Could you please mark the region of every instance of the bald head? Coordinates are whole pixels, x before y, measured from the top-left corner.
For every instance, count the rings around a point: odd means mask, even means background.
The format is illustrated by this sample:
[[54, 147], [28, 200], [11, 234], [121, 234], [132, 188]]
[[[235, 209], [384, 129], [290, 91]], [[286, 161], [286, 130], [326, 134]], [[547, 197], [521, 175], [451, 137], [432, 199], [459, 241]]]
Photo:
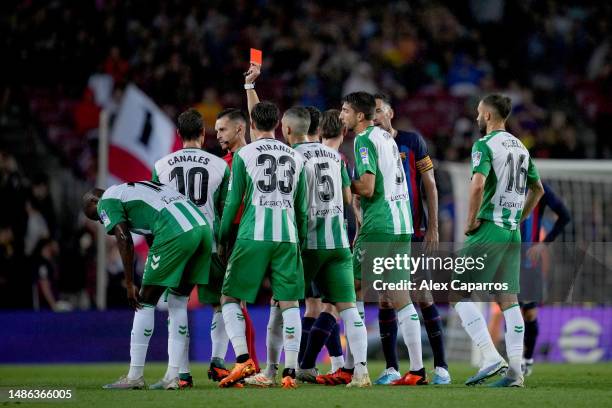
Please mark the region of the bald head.
[[82, 209], [84, 214], [90, 219], [95, 221], [99, 221], [99, 216], [97, 210], [98, 201], [103, 194], [105, 190], [97, 188], [93, 188], [85, 193], [82, 198]]
[[286, 110], [281, 121], [283, 135], [289, 142], [293, 144], [295, 140], [305, 137], [308, 133], [308, 129], [310, 126], [310, 114], [306, 108], [298, 107], [294, 107]]

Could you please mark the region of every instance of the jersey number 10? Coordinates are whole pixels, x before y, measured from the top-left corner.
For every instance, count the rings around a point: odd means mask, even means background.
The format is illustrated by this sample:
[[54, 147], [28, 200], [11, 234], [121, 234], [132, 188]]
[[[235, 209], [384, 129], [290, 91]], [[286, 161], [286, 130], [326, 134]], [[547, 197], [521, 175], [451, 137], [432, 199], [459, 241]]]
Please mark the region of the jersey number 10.
[[182, 194], [187, 196], [192, 202], [198, 206], [202, 206], [206, 204], [208, 194], [207, 194], [209, 178], [209, 173], [204, 167], [193, 167], [188, 170], [186, 178], [185, 176], [183, 167], [175, 167], [170, 174], [170, 181], [176, 179], [177, 190]]

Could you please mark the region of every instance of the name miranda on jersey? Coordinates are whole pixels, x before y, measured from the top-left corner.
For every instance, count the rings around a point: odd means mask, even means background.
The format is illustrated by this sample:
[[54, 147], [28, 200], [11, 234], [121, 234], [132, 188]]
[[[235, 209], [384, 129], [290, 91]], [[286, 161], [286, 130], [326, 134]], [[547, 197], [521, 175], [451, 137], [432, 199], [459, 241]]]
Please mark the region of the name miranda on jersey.
[[199, 157], [194, 155], [179, 155], [181, 156], [177, 156], [170, 158], [167, 163], [171, 166], [178, 163], [191, 162], [203, 164], [205, 165], [208, 164], [210, 159], [206, 157], [200, 156]]
[[274, 144], [266, 144], [256, 147], [256, 150], [259, 152], [268, 151], [279, 150], [287, 153], [293, 156], [295, 155], [295, 151], [286, 146], [287, 145], [281, 144], [276, 143]]
[[287, 199], [279, 200], [268, 200], [262, 197], [260, 197], [259, 202], [259, 206], [266, 207], [276, 207], [289, 208], [293, 208], [291, 200]]
[[303, 152], [304, 157], [308, 160], [309, 160], [314, 157], [315, 158], [329, 158], [335, 160], [336, 163], [340, 162], [339, 156], [338, 158], [337, 155], [332, 152], [327, 151], [322, 149], [316, 149], [318, 150], [311, 151], [307, 151]]

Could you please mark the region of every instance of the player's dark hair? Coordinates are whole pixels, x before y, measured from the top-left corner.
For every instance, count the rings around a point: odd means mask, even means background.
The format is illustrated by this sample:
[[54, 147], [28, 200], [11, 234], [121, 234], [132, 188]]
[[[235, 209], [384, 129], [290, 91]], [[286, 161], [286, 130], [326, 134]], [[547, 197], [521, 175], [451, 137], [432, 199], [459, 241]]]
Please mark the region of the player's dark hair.
[[501, 119], [506, 120], [510, 114], [512, 107], [512, 101], [510, 97], [504, 95], [498, 94], [489, 94], [482, 99], [482, 103], [486, 105], [495, 109]]
[[220, 119], [224, 117], [228, 117], [229, 120], [234, 121], [240, 121], [245, 123], [246, 124], [248, 123], [248, 119], [246, 115], [242, 110], [234, 108], [227, 108], [218, 113], [216, 119]]
[[326, 111], [322, 114], [319, 127], [320, 129], [320, 136], [324, 139], [336, 138], [340, 135], [343, 127], [343, 124], [339, 117], [340, 111], [335, 109], [331, 109]]
[[373, 95], [369, 93], [362, 91], [354, 92], [347, 95], [343, 97], [343, 102], [347, 103], [358, 113], [363, 113], [366, 120], [372, 120], [374, 116], [376, 103]]
[[320, 120], [321, 114], [320, 110], [313, 106], [308, 106], [304, 108], [307, 109], [310, 115], [310, 125], [307, 134], [310, 135], [315, 135], [318, 129]]
[[278, 107], [274, 104], [270, 102], [258, 102], [253, 108], [251, 112], [251, 120], [253, 121], [255, 128], [261, 131], [272, 131], [277, 127], [280, 113]]
[[181, 139], [185, 141], [190, 140], [196, 140], [201, 134], [204, 128], [204, 122], [201, 114], [196, 110], [191, 108], [179, 114], [178, 121], [178, 131]]
[[383, 93], [378, 93], [374, 95], [375, 100], [378, 99], [379, 99], [385, 104], [389, 106], [391, 106], [391, 101], [388, 95], [387, 95]]

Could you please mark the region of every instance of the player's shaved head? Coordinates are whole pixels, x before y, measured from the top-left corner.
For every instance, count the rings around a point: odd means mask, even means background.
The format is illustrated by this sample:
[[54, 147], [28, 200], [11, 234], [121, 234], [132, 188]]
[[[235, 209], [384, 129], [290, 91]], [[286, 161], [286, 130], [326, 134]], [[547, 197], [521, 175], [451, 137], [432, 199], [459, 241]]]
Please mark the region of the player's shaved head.
[[308, 134], [309, 129], [311, 121], [310, 114], [306, 108], [302, 107], [293, 107], [284, 112], [283, 119], [283, 124], [291, 129], [292, 134], [295, 136], [303, 136]]
[[84, 214], [90, 219], [95, 221], [99, 221], [99, 216], [97, 210], [97, 205], [100, 198], [103, 194], [105, 190], [98, 188], [92, 188], [83, 195], [82, 200], [82, 209]]
[[340, 119], [340, 111], [335, 109], [331, 109], [326, 111], [322, 114], [320, 122], [319, 127], [320, 134], [323, 139], [327, 139], [336, 138], [342, 135], [344, 125]]

